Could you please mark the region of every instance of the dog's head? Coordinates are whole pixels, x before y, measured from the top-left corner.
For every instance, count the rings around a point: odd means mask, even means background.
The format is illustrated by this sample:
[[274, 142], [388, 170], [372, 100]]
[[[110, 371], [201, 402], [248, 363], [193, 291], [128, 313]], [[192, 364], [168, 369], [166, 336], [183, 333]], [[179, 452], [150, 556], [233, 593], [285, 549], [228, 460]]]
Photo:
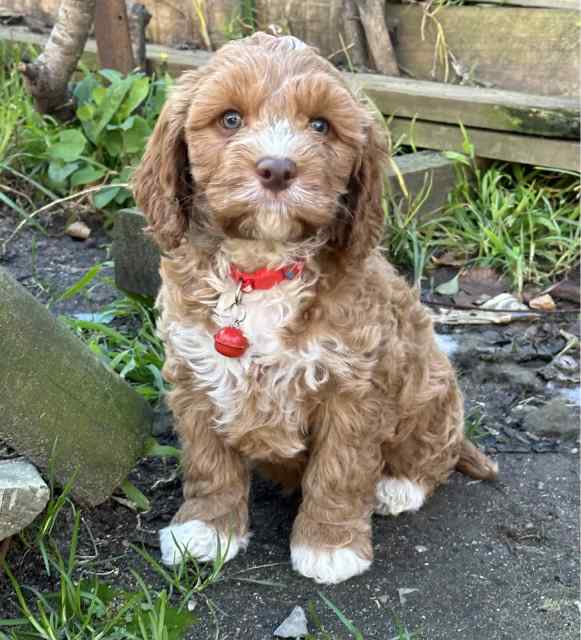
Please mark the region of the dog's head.
[[169, 96], [133, 181], [136, 199], [148, 219], [151, 231], [164, 249], [177, 247], [186, 233], [228, 237], [296, 242], [320, 235], [338, 249], [347, 249], [353, 258], [363, 258], [380, 240], [383, 226], [381, 165], [385, 149], [372, 117], [348, 89], [338, 72], [312, 49], [295, 38], [259, 34], [223, 47], [205, 68], [183, 74]]

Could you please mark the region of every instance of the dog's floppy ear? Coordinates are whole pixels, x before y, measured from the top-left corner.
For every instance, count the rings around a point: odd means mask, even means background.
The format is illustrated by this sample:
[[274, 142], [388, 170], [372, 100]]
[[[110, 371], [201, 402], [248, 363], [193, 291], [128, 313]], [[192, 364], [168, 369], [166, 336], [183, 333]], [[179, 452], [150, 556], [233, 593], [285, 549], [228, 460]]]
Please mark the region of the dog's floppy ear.
[[384, 182], [384, 170], [387, 158], [387, 149], [386, 138], [374, 120], [370, 117], [365, 146], [349, 181], [348, 190], [344, 202], [346, 210], [342, 216], [341, 229], [338, 236], [340, 247], [350, 263], [364, 260], [383, 240], [384, 226], [383, 192]]
[[199, 72], [193, 71], [182, 75], [172, 90], [164, 106], [148, 143], [143, 157], [132, 178], [132, 188], [137, 203], [145, 215], [149, 225], [147, 229], [154, 237], [162, 249], [169, 250], [178, 246], [188, 229], [192, 212], [192, 204], [194, 187], [189, 166], [188, 152], [184, 134], [184, 130], [187, 113], [201, 75]]

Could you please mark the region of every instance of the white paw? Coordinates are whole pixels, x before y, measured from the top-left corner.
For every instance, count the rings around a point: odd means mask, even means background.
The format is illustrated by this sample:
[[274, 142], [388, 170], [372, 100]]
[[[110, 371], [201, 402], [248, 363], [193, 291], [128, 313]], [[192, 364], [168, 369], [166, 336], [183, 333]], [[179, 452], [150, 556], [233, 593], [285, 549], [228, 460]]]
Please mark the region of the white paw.
[[303, 545], [291, 546], [291, 558], [293, 569], [305, 576], [314, 579], [317, 583], [328, 584], [336, 584], [344, 581], [367, 570], [371, 566], [371, 561], [363, 559], [350, 549], [344, 548], [330, 550], [316, 549]]
[[201, 562], [213, 561], [220, 553], [226, 562], [235, 557], [240, 549], [246, 549], [250, 535], [241, 536], [220, 534], [212, 527], [200, 520], [193, 520], [182, 524], [168, 526], [160, 531], [161, 560], [166, 565], [170, 566], [178, 564], [186, 557], [190, 556]]
[[408, 479], [384, 478], [376, 484], [376, 502], [375, 513], [382, 515], [397, 515], [405, 511], [416, 511], [421, 508], [425, 500], [425, 492], [419, 484]]

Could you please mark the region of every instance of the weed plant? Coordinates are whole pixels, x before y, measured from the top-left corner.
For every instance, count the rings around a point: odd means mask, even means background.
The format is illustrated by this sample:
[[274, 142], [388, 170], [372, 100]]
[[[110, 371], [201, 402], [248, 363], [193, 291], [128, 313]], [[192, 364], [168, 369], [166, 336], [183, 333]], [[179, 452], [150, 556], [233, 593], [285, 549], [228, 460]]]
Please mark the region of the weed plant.
[[451, 253], [468, 264], [491, 267], [508, 276], [515, 290], [521, 293], [526, 283], [545, 285], [564, 275], [578, 264], [581, 258], [580, 192], [579, 173], [497, 162], [482, 170], [476, 161], [473, 147], [465, 136], [464, 154], [453, 152], [445, 154], [456, 162], [457, 184], [443, 210], [435, 215], [420, 215], [421, 208], [430, 193], [431, 185], [426, 179], [423, 189], [412, 198], [396, 201], [388, 196], [385, 202], [388, 231], [386, 245], [388, 255], [395, 263], [413, 269], [416, 283], [429, 266], [431, 257], [443, 253]]

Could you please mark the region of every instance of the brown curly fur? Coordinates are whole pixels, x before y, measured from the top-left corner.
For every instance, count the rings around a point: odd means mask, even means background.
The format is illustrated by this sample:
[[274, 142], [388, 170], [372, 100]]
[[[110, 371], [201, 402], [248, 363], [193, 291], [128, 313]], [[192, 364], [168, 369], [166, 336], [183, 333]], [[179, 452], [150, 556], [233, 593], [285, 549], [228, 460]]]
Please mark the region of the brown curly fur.
[[[223, 47], [203, 70], [183, 73], [169, 97], [134, 179], [135, 196], [149, 221], [149, 229], [163, 250], [160, 330], [168, 352], [163, 375], [174, 386], [169, 398], [183, 447], [184, 503], [174, 519], [174, 525], [199, 519], [219, 530], [247, 534], [250, 471], [255, 466], [288, 489], [301, 485], [304, 499], [293, 529], [292, 544], [317, 549], [349, 548], [364, 560], [372, 558], [371, 521], [377, 482], [382, 477], [413, 479], [428, 496], [458, 466], [478, 478], [493, 478], [496, 467], [464, 440], [462, 399], [450, 363], [436, 346], [430, 319], [418, 296], [378, 253], [383, 233], [382, 176], [386, 153], [382, 136], [368, 111], [350, 92], [332, 65], [294, 39], [258, 35]], [[191, 332], [212, 336], [217, 330], [215, 305], [228, 280], [228, 265], [232, 263], [247, 271], [278, 266], [300, 258], [306, 262], [301, 282], [282, 283], [272, 295], [282, 296], [291, 309], [283, 323], [272, 328], [279, 350], [262, 356], [246, 370], [242, 393], [214, 397], [211, 379], [223, 356], [200, 355], [217, 361], [196, 362], [198, 343]], [[302, 192], [272, 195], [256, 187], [254, 167], [263, 152], [263, 131], [281, 119], [290, 122], [294, 159]], [[220, 116], [233, 107], [244, 115], [244, 128], [233, 133], [220, 126]], [[308, 129], [308, 120], [324, 116], [332, 125], [325, 140]]]

